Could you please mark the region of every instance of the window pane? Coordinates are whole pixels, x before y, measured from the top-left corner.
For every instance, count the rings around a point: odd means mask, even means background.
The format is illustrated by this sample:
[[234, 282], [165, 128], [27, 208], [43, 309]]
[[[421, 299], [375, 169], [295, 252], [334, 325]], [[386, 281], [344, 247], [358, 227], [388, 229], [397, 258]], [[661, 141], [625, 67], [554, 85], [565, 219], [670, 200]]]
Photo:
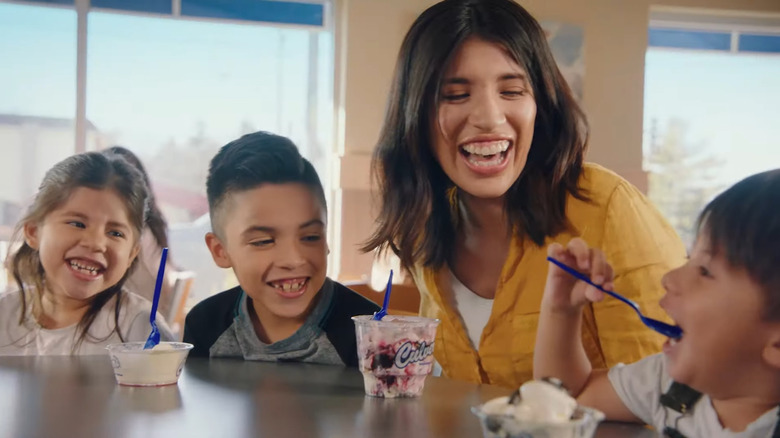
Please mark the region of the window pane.
[[746, 176], [762, 171], [780, 167], [780, 151], [777, 147], [777, 140], [780, 136], [780, 106], [780, 87], [774, 86], [780, 76], [780, 57], [771, 56], [704, 52], [681, 52], [658, 49], [649, 49], [646, 58], [645, 107], [645, 137], [644, 148], [646, 169], [649, 173], [649, 195], [659, 206], [687, 243], [692, 242], [696, 216], [704, 205], [716, 194]]
[[712, 32], [681, 30], [650, 28], [648, 38], [648, 45], [651, 47], [660, 47], [711, 50], [729, 51], [731, 44], [731, 34], [722, 32]]
[[744, 34], [739, 36], [739, 52], [747, 52], [780, 53], [780, 35], [766, 35]]
[[3, 157], [0, 161], [0, 241], [8, 240], [11, 230], [34, 193], [44, 174], [54, 163], [72, 154], [75, 149], [74, 121], [76, 93], [76, 13], [71, 9], [0, 3], [0, 102], [0, 143]]
[[172, 14], [172, 0], [134, 0], [130, 1], [124, 0], [90, 0], [90, 6], [94, 8], [102, 8], [123, 10], [164, 14]]
[[38, 3], [50, 4], [59, 5], [74, 5], [75, 1], [73, 0], [27, 0], [25, 1], [30, 1]]
[[332, 145], [332, 87], [333, 53], [330, 33], [323, 31], [180, 20], [101, 13], [89, 13], [87, 116], [106, 136], [96, 148], [120, 143], [137, 153], [149, 171], [156, 197], [171, 227], [171, 258], [183, 268], [198, 272], [192, 290], [197, 300], [228, 287], [230, 276], [215, 266], [202, 238], [210, 229], [205, 184], [209, 161], [221, 146], [245, 133], [264, 130], [290, 137], [313, 163], [328, 191]]
[[324, 6], [316, 3], [255, 0], [181, 0], [181, 13], [185, 16], [191, 16], [268, 22], [320, 26], [324, 26]]

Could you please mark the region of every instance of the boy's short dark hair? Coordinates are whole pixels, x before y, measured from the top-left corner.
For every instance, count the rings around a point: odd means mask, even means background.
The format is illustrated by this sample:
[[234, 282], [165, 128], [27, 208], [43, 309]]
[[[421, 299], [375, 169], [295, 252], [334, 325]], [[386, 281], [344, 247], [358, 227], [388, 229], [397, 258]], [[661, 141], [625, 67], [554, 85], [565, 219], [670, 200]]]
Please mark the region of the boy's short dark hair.
[[721, 255], [735, 268], [745, 269], [753, 280], [763, 288], [765, 295], [766, 312], [763, 316], [768, 320], [780, 320], [780, 251], [777, 246], [780, 241], [780, 168], [753, 175], [742, 180], [713, 199], [703, 210], [698, 221], [698, 229], [709, 237], [713, 253]]
[[325, 210], [327, 210], [326, 200], [323, 187], [316, 171], [311, 163], [301, 156], [295, 144], [289, 138], [262, 131], [245, 135], [223, 146], [211, 161], [206, 184], [212, 229], [217, 235], [221, 235], [221, 205], [233, 193], [249, 190], [264, 184], [300, 183], [306, 185], [320, 202]]

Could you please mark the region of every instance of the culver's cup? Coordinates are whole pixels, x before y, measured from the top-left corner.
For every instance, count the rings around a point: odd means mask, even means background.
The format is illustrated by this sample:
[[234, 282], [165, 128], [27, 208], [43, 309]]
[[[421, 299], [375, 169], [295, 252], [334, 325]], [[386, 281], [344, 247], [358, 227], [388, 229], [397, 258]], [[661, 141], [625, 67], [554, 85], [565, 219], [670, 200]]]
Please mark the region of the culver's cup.
[[381, 321], [375, 321], [371, 315], [352, 316], [355, 323], [359, 366], [364, 378], [365, 391], [367, 395], [387, 398], [419, 396], [422, 392], [426, 376], [431, 373], [434, 361], [433, 353], [437, 327], [440, 320], [422, 317], [386, 315]]

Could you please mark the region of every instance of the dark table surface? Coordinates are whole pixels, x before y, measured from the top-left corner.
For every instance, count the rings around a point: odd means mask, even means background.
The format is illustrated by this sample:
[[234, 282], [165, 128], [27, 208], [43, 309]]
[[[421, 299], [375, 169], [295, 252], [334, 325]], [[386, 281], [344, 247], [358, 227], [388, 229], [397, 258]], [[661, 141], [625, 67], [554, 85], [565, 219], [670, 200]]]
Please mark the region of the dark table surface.
[[[48, 356], [44, 357], [0, 357], [0, 437], [26, 438], [157, 437], [274, 437], [363, 437], [390, 438], [457, 437], [480, 438], [482, 434], [478, 419], [470, 411], [470, 407], [511, 392], [504, 388], [456, 381], [428, 376], [423, 396], [415, 399], [379, 399], [365, 396], [361, 374], [355, 369], [292, 363], [283, 364], [221, 360], [188, 359], [178, 385], [153, 388], [122, 387], [116, 384], [108, 356], [86, 356], [76, 357]], [[654, 432], [638, 426], [604, 423], [595, 435], [600, 438], [621, 437], [647, 438], [657, 436]]]

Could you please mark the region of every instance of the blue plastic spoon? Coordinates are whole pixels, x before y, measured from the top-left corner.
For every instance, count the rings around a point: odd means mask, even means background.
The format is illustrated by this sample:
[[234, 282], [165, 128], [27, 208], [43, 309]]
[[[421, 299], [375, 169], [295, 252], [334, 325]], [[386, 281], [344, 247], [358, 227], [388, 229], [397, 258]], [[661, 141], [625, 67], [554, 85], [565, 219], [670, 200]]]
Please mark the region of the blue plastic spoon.
[[384, 297], [383, 306], [379, 311], [374, 313], [373, 320], [380, 320], [387, 315], [388, 304], [392, 286], [393, 270], [391, 269]]
[[160, 334], [156, 322], [156, 317], [161, 291], [168, 250], [168, 248], [163, 248], [162, 252], [160, 265], [158, 271], [150, 316], [150, 322], [152, 329], [150, 334], [144, 346], [144, 349], [151, 349], [160, 343]]
[[551, 257], [547, 257], [547, 260], [553, 263], [565, 271], [578, 279], [587, 283], [605, 293], [627, 304], [633, 308], [646, 326], [665, 336], [675, 339], [679, 339], [682, 335], [682, 331], [679, 327], [668, 324], [658, 320], [647, 317], [642, 314], [638, 305], [634, 302], [613, 291], [606, 290], [600, 286], [592, 282], [588, 277], [574, 269]]

